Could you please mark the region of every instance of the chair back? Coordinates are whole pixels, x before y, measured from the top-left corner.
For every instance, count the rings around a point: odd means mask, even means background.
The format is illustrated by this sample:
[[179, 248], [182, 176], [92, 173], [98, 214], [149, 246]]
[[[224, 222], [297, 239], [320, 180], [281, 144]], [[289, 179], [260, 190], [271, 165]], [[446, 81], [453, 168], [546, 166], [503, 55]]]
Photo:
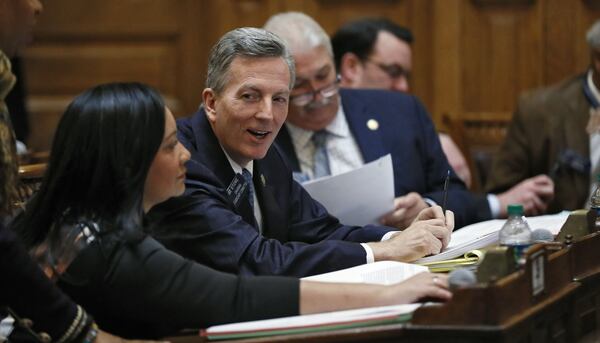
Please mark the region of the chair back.
[[14, 205], [15, 209], [19, 208], [23, 208], [27, 201], [39, 190], [47, 165], [46, 163], [41, 163], [37, 164], [28, 164], [19, 166], [18, 174], [19, 176], [19, 183], [17, 186], [17, 201]]
[[444, 124], [448, 129], [450, 135], [464, 154], [472, 174], [472, 184], [471, 189], [478, 192], [483, 190], [491, 165], [494, 155], [504, 140], [509, 125], [512, 117], [512, 112], [468, 112], [463, 114], [453, 113], [445, 113], [442, 118]]

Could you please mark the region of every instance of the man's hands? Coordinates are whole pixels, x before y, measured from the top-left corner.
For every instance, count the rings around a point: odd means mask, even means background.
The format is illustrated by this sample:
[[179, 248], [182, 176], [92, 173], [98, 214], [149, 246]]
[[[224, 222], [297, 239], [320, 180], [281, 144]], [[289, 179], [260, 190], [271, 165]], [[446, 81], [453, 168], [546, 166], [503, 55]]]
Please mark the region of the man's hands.
[[421, 211], [429, 207], [429, 206], [417, 192], [411, 192], [404, 196], [400, 196], [394, 200], [394, 210], [381, 219], [381, 223], [384, 225], [394, 227], [400, 229], [404, 229], [410, 225]]
[[503, 193], [497, 195], [500, 205], [500, 217], [507, 217], [507, 205], [512, 204], [522, 204], [523, 206], [525, 215], [539, 215], [546, 212], [548, 204], [552, 199], [554, 195], [554, 184], [551, 178], [546, 175], [541, 174], [525, 180]]
[[393, 260], [407, 262], [411, 262], [427, 255], [436, 254], [443, 250], [449, 243], [451, 233], [454, 227], [454, 215], [452, 211], [446, 211], [446, 216], [443, 215], [442, 210], [440, 206], [433, 206], [420, 211], [410, 226], [406, 229], [393, 235], [389, 240], [382, 242], [376, 242], [368, 243], [373, 250], [375, 261], [384, 260]]

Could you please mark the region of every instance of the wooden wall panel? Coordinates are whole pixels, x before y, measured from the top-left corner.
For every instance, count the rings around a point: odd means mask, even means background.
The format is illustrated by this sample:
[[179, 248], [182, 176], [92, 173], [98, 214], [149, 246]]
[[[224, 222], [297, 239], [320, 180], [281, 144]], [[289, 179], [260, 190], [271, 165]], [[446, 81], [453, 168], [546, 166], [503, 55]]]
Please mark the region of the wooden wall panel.
[[462, 82], [464, 89], [462, 102], [464, 111], [472, 112], [485, 111], [499, 111], [510, 110], [520, 90], [536, 86], [541, 79], [540, 61], [542, 60], [542, 7], [539, 1], [532, 4], [483, 5], [474, 1], [464, 1], [463, 6], [463, 16], [461, 24], [461, 46]]
[[583, 0], [571, 1], [569, 6], [565, 6], [564, 1], [556, 0], [547, 0], [545, 17], [546, 29], [545, 37], [546, 51], [544, 66], [544, 83], [549, 84], [557, 82], [567, 77], [584, 71], [590, 65], [589, 50], [585, 38], [587, 31], [595, 20], [600, 19], [600, 2]]
[[269, 16], [278, 12], [294, 10], [302, 11], [314, 17], [330, 34], [347, 21], [367, 16], [384, 16], [411, 29], [416, 39], [413, 45], [413, 71], [412, 90], [424, 103], [439, 124], [442, 113], [492, 112], [511, 111], [519, 93], [527, 89], [547, 85], [584, 70], [589, 62], [589, 53], [584, 36], [591, 23], [600, 17], [600, 4], [596, 0], [282, 0], [54, 0], [45, 2], [45, 9], [36, 32], [36, 43], [26, 52], [25, 59], [32, 132], [29, 144], [36, 149], [47, 149], [57, 121], [65, 106], [77, 93], [94, 84], [118, 80], [136, 80], [151, 84], [161, 91], [177, 116], [190, 115], [200, 104], [209, 49], [225, 32], [240, 26], [262, 26]]
[[[28, 74], [32, 75], [28, 83], [29, 89], [32, 93], [49, 95], [56, 94], [62, 95], [75, 93], [99, 83], [115, 81], [137, 81], [146, 83], [160, 89], [167, 94], [175, 94], [176, 86], [176, 76], [173, 72], [175, 68], [174, 42], [169, 41], [127, 42], [93, 42], [83, 41], [68, 45], [40, 44], [29, 50], [26, 68]], [[45, 80], [54, 80], [50, 84]]]
[[45, 4], [45, 10], [36, 31], [36, 44], [26, 51], [25, 66], [29, 91], [30, 120], [32, 129], [29, 145], [36, 150], [48, 149], [57, 121], [66, 106], [76, 94], [96, 84], [113, 81], [139, 81], [152, 85], [162, 92], [174, 112], [178, 114], [191, 112], [198, 104], [200, 91], [192, 93], [184, 89], [193, 84], [200, 88], [202, 75], [193, 65], [199, 56], [198, 50], [206, 51], [206, 46], [192, 43], [199, 40], [201, 28], [194, 26], [198, 18], [183, 21], [190, 9], [197, 10], [202, 20], [198, 0], [155, 0], [151, 1], [133, 0], [111, 1], [109, 6], [104, 0], [73, 1], [69, 0], [54, 0]]

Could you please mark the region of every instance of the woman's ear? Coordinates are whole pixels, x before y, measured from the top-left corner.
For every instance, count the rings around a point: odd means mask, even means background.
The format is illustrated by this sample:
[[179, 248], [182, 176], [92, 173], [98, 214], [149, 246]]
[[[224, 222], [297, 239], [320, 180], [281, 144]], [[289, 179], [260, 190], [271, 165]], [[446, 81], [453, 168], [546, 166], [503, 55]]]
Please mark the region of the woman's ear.
[[214, 122], [216, 118], [216, 96], [215, 91], [210, 88], [207, 88], [203, 90], [202, 95], [203, 102], [205, 110], [205, 111], [210, 122]]

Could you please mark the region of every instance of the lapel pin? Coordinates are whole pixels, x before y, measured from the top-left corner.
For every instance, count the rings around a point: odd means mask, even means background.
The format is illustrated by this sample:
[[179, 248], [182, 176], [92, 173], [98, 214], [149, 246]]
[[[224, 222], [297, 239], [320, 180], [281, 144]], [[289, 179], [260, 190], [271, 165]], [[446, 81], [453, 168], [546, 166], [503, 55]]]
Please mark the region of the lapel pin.
[[368, 128], [372, 131], [374, 131], [378, 130], [379, 126], [379, 124], [377, 120], [373, 119], [369, 119], [366, 124]]
[[260, 176], [261, 182], [263, 187], [267, 186], [266, 185], [266, 180], [264, 174], [261, 173]]

